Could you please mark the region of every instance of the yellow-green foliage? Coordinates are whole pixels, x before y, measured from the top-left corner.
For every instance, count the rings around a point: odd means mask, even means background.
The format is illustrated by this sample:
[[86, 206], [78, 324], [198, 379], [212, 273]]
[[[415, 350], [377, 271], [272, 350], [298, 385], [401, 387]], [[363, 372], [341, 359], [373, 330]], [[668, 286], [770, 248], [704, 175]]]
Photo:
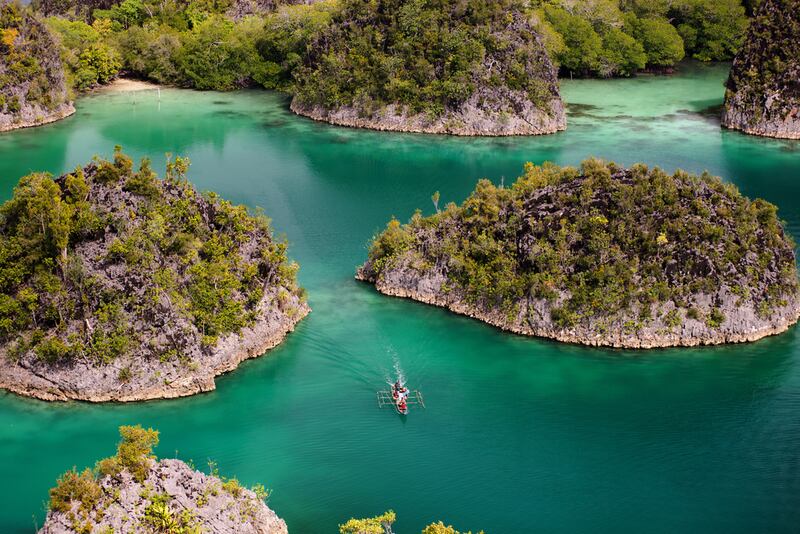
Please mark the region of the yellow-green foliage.
[[163, 534], [200, 534], [204, 531], [197, 523], [196, 519], [190, 511], [185, 509], [179, 513], [175, 513], [169, 505], [171, 499], [169, 495], [165, 494], [158, 494], [150, 497], [151, 501], [144, 510], [144, 523], [150, 527], [154, 533]]
[[228, 493], [235, 498], [237, 498], [241, 496], [243, 488], [239, 482], [236, 478], [232, 478], [225, 481], [222, 485], [222, 489]]
[[412, 112], [424, 112], [435, 117], [466, 101], [479, 86], [504, 87], [525, 92], [533, 103], [544, 106], [557, 92], [551, 81], [551, 66], [540, 43], [528, 25], [528, 16], [524, 11], [527, 3], [520, 0], [496, 0], [489, 2], [446, 0], [431, 2], [384, 0], [365, 2], [361, 0], [344, 0], [329, 26], [309, 45], [307, 61], [295, 73], [297, 98], [305, 104], [331, 107], [354, 106], [367, 115], [388, 103], [408, 106]]
[[[392, 266], [409, 265], [422, 271], [437, 269], [448, 277], [448, 289], [458, 289], [471, 303], [491, 309], [501, 308], [512, 314], [521, 301], [529, 297], [553, 300], [560, 295], [566, 298], [553, 311], [553, 320], [565, 327], [593, 317], [613, 317], [626, 312], [637, 312], [647, 320], [651, 305], [671, 300], [679, 307], [689, 307], [695, 294], [712, 294], [721, 287], [744, 288], [755, 305], [778, 306], [797, 293], [798, 287], [792, 240], [786, 235], [771, 203], [744, 198], [734, 186], [709, 175], [693, 176], [679, 170], [672, 175], [637, 164], [628, 170], [597, 160], [586, 160], [579, 169], [551, 165], [526, 165], [524, 174], [510, 187], [497, 187], [487, 180], [480, 180], [473, 194], [459, 207], [451, 204], [443, 211], [425, 218], [416, 213], [406, 226], [392, 220], [370, 249], [366, 273], [376, 278]], [[719, 310], [710, 314], [706, 323], [716, 329], [726, 320]]]
[[[422, 530], [422, 534], [472, 534], [471, 530], [467, 532], [462, 532], [458, 531], [451, 526], [446, 526], [443, 522], [439, 521], [439, 522], [431, 524], [427, 526]], [[482, 530], [477, 534], [484, 534]]]
[[52, 109], [63, 102], [64, 94], [53, 80], [58, 74], [59, 65], [56, 48], [49, 32], [26, 8], [22, 8], [19, 3], [5, 0], [0, 3], [0, 83], [0, 114], [15, 114], [21, 111], [24, 104], [33, 104]]
[[102, 497], [102, 491], [91, 470], [87, 468], [79, 474], [75, 468], [65, 473], [59, 478], [55, 487], [50, 490], [50, 508], [55, 511], [62, 512], [68, 512], [72, 509], [73, 503], [79, 503], [79, 509], [84, 513], [89, 513]]
[[155, 458], [152, 453], [153, 448], [158, 444], [159, 433], [151, 428], [145, 429], [139, 425], [134, 426], [122, 426], [119, 430], [122, 438], [118, 446], [116, 456], [101, 460], [98, 464], [98, 470], [102, 476], [108, 475], [115, 476], [125, 469], [139, 482], [144, 481]]
[[[251, 324], [267, 288], [278, 287], [287, 293], [303, 294], [296, 284], [297, 265], [286, 260], [286, 243], [273, 239], [268, 219], [224, 200], [211, 192], [203, 198], [185, 179], [189, 161], [179, 157], [168, 162], [165, 181], [159, 180], [145, 157], [135, 171], [133, 161], [116, 146], [112, 161], [97, 158], [89, 165], [55, 180], [46, 173], [34, 173], [22, 178], [14, 190], [13, 198], [0, 207], [0, 342], [12, 343], [17, 356], [33, 351], [43, 361], [53, 364], [83, 358], [106, 364], [141, 343], [135, 325], [152, 321], [154, 308], [165, 301], [198, 329], [195, 337], [190, 330], [182, 342], [191, 345], [201, 338], [212, 348], [219, 337]], [[96, 273], [98, 265], [89, 262], [75, 249], [87, 242], [104, 246], [103, 235], [109, 242], [104, 261], [121, 265], [124, 277], [132, 277], [147, 290], [143, 296], [123, 293]], [[176, 347], [149, 346], [153, 356], [160, 357]]]
[[352, 518], [343, 524], [339, 525], [339, 530], [340, 534], [384, 534], [386, 530], [384, 526], [390, 526], [396, 521], [396, 514], [390, 510], [379, 516], [363, 519], [358, 519]]
[[68, 69], [68, 74], [74, 88], [81, 92], [99, 84], [106, 84], [116, 77], [122, 65], [118, 52], [114, 48], [104, 41], [102, 33], [96, 28], [80, 20], [69, 20], [58, 17], [51, 17], [46, 20], [48, 26], [59, 36], [62, 58]]

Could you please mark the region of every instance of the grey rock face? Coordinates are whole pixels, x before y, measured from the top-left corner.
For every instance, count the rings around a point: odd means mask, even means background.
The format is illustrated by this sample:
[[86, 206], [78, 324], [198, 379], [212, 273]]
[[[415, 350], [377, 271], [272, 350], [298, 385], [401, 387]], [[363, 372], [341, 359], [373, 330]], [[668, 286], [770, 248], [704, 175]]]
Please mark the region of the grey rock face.
[[779, 138], [800, 139], [800, 0], [763, 0], [749, 30], [746, 41], [735, 59], [727, 85], [725, 108], [722, 120], [723, 126], [756, 135]]
[[[293, 112], [316, 120], [344, 126], [379, 130], [467, 136], [502, 136], [551, 134], [566, 129], [566, 116], [559, 89], [557, 73], [538, 36], [527, 18], [522, 13], [509, 13], [510, 22], [507, 27], [493, 29], [496, 35], [516, 42], [506, 49], [488, 52], [483, 60], [484, 72], [503, 72], [514, 60], [514, 49], [532, 45], [534, 52], [533, 57], [528, 58], [523, 66], [527, 78], [539, 82], [541, 89], [540, 94], [535, 98], [526, 91], [512, 88], [477, 74], [473, 76], [474, 92], [460, 104], [446, 106], [443, 113], [436, 116], [415, 112], [406, 106], [396, 103], [376, 107], [372, 102], [358, 102], [334, 108], [328, 108], [317, 103], [305, 101], [300, 95], [295, 96], [290, 107]], [[323, 57], [328, 51], [324, 36], [315, 46], [314, 56]]]
[[677, 307], [673, 302], [666, 303], [658, 311], [658, 318], [634, 332], [626, 328], [627, 317], [615, 320], [601, 332], [588, 323], [565, 329], [558, 326], [552, 318], [551, 311], [565, 299], [566, 294], [554, 301], [533, 298], [521, 302], [517, 316], [511, 317], [499, 310], [489, 310], [469, 303], [464, 295], [451, 290], [444, 291], [442, 285], [446, 278], [440, 273], [422, 275], [410, 265], [401, 262], [377, 279], [370, 277], [367, 266], [358, 271], [357, 279], [375, 284], [377, 290], [387, 295], [406, 298], [446, 308], [455, 313], [477, 319], [504, 330], [518, 334], [553, 339], [564, 342], [591, 346], [640, 349], [681, 346], [685, 347], [750, 342], [785, 331], [800, 318], [800, 299], [795, 298], [777, 309], [767, 318], [760, 317], [752, 304], [744, 303], [727, 288], [721, 288], [718, 293], [697, 295], [695, 301], [696, 308], [706, 313], [714, 304], [726, 317], [725, 323], [718, 328], [712, 328], [699, 319], [686, 318], [677, 329], [666, 324], [663, 317]]
[[[270, 282], [254, 311], [254, 322], [240, 331], [222, 336], [212, 347], [204, 347], [201, 333], [178, 302], [173, 301], [165, 291], [161, 293], [156, 303], [150, 302], [145, 312], [130, 317], [137, 336], [137, 346], [106, 363], [78, 357], [66, 362], [45, 362], [31, 349], [13, 359], [8, 357], [13, 341], [0, 345], [0, 387], [21, 395], [52, 401], [79, 400], [93, 402], [121, 402], [180, 397], [215, 390], [215, 376], [234, 370], [243, 360], [258, 357], [281, 342], [311, 310], [292, 288]], [[118, 262], [109, 261], [110, 249], [119, 234], [111, 224], [98, 235], [74, 245], [74, 254], [80, 261], [84, 274], [100, 286], [137, 302], [147, 302], [145, 296], [153, 287], [151, 278]], [[111, 187], [90, 180], [89, 202], [130, 225], [139, 224], [137, 214], [144, 213], [142, 197], [122, 189], [119, 185]], [[199, 205], [207, 228], [212, 224], [214, 208], [212, 204], [195, 192], [190, 196], [182, 186], [160, 182], [161, 196], [169, 202], [181, 202], [189, 197]], [[62, 331], [52, 334], [66, 339], [71, 335], [83, 338], [99, 327], [96, 317], [69, 320]], [[177, 256], [163, 254], [159, 260], [182, 284], [188, 283], [188, 274]], [[239, 247], [242, 258], [251, 261], [262, 252], [256, 241], [264, 235], [260, 229]], [[166, 347], [175, 347], [175, 357], [163, 358], [158, 353]], [[84, 169], [87, 176], [92, 176], [98, 169], [91, 164]]]
[[[246, 488], [225, 486], [220, 478], [195, 471], [179, 459], [155, 461], [144, 483], [136, 482], [126, 470], [117, 477], [106, 476], [100, 482], [104, 494], [89, 514], [94, 524], [92, 532], [113, 532], [118, 534], [152, 532], [157, 531], [147, 516], [147, 510], [155, 500], [165, 501], [168, 512], [164, 515], [177, 519], [182, 515], [203, 532], [216, 533], [269, 534], [287, 534], [286, 524], [252, 491]], [[75, 503], [72, 512], [49, 512], [44, 525], [38, 534], [72, 534], [76, 532], [74, 517], [80, 503]]]
[[[630, 304], [612, 312], [586, 311], [575, 322], [560, 322], [555, 318], [572, 297], [568, 284], [553, 283], [551, 295], [538, 295], [532, 283], [513, 295], [513, 305], [504, 306], [502, 302], [468, 294], [469, 287], [462, 283], [464, 259], [457, 243], [475, 239], [475, 235], [490, 235], [491, 251], [499, 247], [520, 276], [514, 283], [524, 284], [524, 275], [540, 274], [542, 270], [514, 261], [528, 261], [541, 253], [537, 240], [547, 241], [547, 233], [540, 230], [551, 223], [566, 225], [577, 218], [588, 218], [577, 200], [580, 191], [586, 191], [583, 177], [556, 184], [535, 188], [521, 197], [495, 205], [501, 214], [492, 223], [467, 221], [454, 214], [405, 227], [409, 241], [399, 252], [372, 257], [359, 268], [355, 278], [374, 284], [379, 292], [439, 306], [477, 319], [507, 331], [585, 345], [630, 348], [648, 348], [748, 342], [785, 331], [800, 319], [800, 293], [797, 286], [795, 253], [782, 228], [752, 228], [751, 233], [776, 252], [767, 264], [752, 251], [732, 265], [712, 261], [711, 251], [678, 240], [665, 242], [657, 253], [608, 243], [604, 250], [614, 249], [637, 265], [646, 263], [650, 254], [670, 260], [658, 267], [670, 283], [688, 290], [648, 302], [645, 314]], [[739, 221], [730, 215], [735, 210], [721, 197], [717, 198], [708, 182], [698, 181], [691, 190], [684, 189], [677, 203], [714, 198], [719, 214], [705, 216], [726, 236], [737, 236]], [[593, 188], [587, 204], [606, 217], [605, 225], [620, 208], [615, 199], [620, 190], [609, 188]], [[645, 228], [664, 214], [632, 211], [637, 220], [627, 222]], [[631, 170], [621, 170], [612, 176], [611, 182], [633, 185], [635, 178]], [[646, 290], [653, 279], [638, 271], [631, 282]], [[580, 250], [588, 246], [573, 233], [565, 239]], [[568, 260], [560, 260], [564, 269], [579, 269]], [[694, 217], [691, 224], [701, 228], [705, 221]], [[757, 273], [757, 279], [742, 278], [742, 273]], [[480, 257], [471, 256], [468, 261], [482, 262]], [[508, 221], [523, 221], [518, 226]]]
[[[5, 31], [15, 31], [16, 37], [11, 45], [0, 45], [4, 50], [0, 50], [0, 78], [7, 81], [0, 89], [0, 95], [2, 102], [0, 106], [0, 132], [50, 123], [73, 114], [75, 110], [69, 99], [63, 67], [59, 54], [59, 49], [48, 29], [30, 13], [23, 13], [16, 27], [8, 27]], [[31, 62], [37, 66], [35, 75], [18, 75], [21, 62]], [[4, 9], [6, 2], [1, 1], [0, 9]]]

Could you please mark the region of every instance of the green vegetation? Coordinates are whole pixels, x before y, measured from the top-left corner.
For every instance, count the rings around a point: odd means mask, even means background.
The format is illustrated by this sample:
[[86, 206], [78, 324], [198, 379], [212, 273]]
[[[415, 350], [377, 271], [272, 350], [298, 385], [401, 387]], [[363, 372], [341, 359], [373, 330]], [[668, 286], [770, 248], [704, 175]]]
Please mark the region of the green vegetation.
[[[117, 476], [124, 470], [128, 470], [138, 482], [142, 482], [146, 477], [154, 458], [151, 451], [158, 443], [158, 432], [152, 429], [144, 429], [138, 426], [121, 426], [119, 430], [122, 438], [118, 446], [117, 455], [100, 461], [94, 471], [87, 468], [80, 475], [75, 468], [60, 476], [55, 487], [50, 490], [50, 510], [69, 514], [74, 531], [91, 533], [93, 525], [91, 514], [104, 497], [104, 489], [100, 484], [100, 478], [107, 476]], [[72, 509], [77, 502], [77, 509]]]
[[439, 117], [446, 109], [459, 107], [480, 88], [507, 88], [525, 92], [530, 100], [543, 109], [555, 92], [549, 63], [524, 14], [525, 3], [519, 0], [501, 0], [492, 2], [447, 0], [426, 1], [388, 0], [366, 3], [359, 0], [345, 0], [325, 32], [310, 48], [307, 62], [296, 73], [296, 97], [304, 105], [321, 105], [327, 108], [354, 107], [366, 115], [388, 104], [406, 106], [412, 114], [423, 112]]
[[[254, 323], [259, 316], [259, 307], [270, 290], [270, 305], [286, 311], [289, 294], [302, 295], [295, 281], [297, 266], [286, 259], [286, 243], [273, 240], [267, 217], [250, 215], [243, 206], [235, 206], [212, 193], [201, 197], [185, 179], [189, 161], [179, 157], [168, 162], [165, 180], [159, 180], [145, 158], [135, 171], [132, 161], [117, 148], [112, 162], [97, 158], [92, 164], [54, 180], [48, 174], [34, 173], [21, 179], [12, 198], [0, 208], [0, 340], [8, 347], [10, 358], [32, 357], [47, 364], [78, 362], [103, 365], [135, 350], [138, 358], [180, 359], [197, 357], [201, 341], [204, 351], [213, 349], [219, 337]], [[126, 383], [136, 376], [137, 368], [124, 367], [117, 378]]]
[[50, 17], [46, 21], [51, 30], [58, 36], [61, 46], [62, 59], [66, 67], [71, 86], [80, 91], [84, 91], [97, 85], [106, 84], [116, 77], [122, 65], [118, 52], [103, 40], [108, 31], [98, 20], [93, 27], [80, 20], [73, 21], [57, 17]]
[[745, 199], [734, 186], [708, 175], [695, 176], [679, 171], [670, 176], [659, 169], [637, 165], [628, 170], [596, 160], [586, 160], [580, 168], [526, 165], [525, 172], [511, 188], [498, 187], [482, 179], [471, 196], [460, 206], [451, 203], [441, 212], [424, 218], [418, 211], [405, 226], [394, 220], [374, 240], [362, 272], [372, 281], [396, 270], [415, 272], [419, 276], [442, 274], [447, 278], [445, 290], [460, 295], [468, 302], [484, 310], [503, 310], [513, 319], [531, 299], [549, 302], [553, 322], [561, 328], [591, 324], [600, 328], [614, 320], [632, 320], [628, 327], [634, 331], [653, 320], [669, 302], [675, 312], [662, 319], [663, 324], [677, 326], [685, 315], [703, 318], [708, 326], [716, 329], [726, 321], [721, 309], [693, 310], [699, 295], [715, 296], [724, 287], [741, 301], [744, 297], [763, 315], [797, 297], [798, 283], [793, 244], [776, 216], [776, 207], [766, 201]]
[[370, 518], [360, 519], [352, 518], [345, 523], [339, 526], [339, 530], [340, 534], [384, 534], [386, 530], [385, 526], [390, 527], [396, 520], [396, 514], [390, 510], [382, 515]]
[[98, 463], [97, 468], [101, 476], [117, 476], [124, 470], [130, 473], [137, 482], [143, 482], [149, 472], [151, 463], [155, 458], [152, 454], [153, 448], [158, 444], [159, 438], [158, 432], [151, 429], [146, 430], [139, 426], [124, 426], [119, 428], [122, 439], [118, 446], [117, 455], [103, 460]]
[[[383, 514], [375, 517], [362, 519], [356, 519], [352, 518], [345, 523], [339, 526], [339, 530], [340, 534], [383, 534], [388, 531], [396, 520], [396, 513], [390, 510]], [[431, 523], [422, 530], [422, 534], [471, 534], [471, 532], [459, 532], [451, 526], [445, 526], [443, 522]], [[484, 534], [482, 531], [477, 534]]]
[[[471, 531], [465, 532], [458, 531], [451, 526], [447, 525], [440, 521], [439, 522], [431, 524], [427, 526], [422, 530], [422, 534], [472, 534]], [[481, 531], [477, 534], [483, 534], [483, 531]]]
[[630, 75], [644, 68], [658, 69], [672, 67], [686, 55], [705, 61], [729, 60], [733, 57], [743, 41], [748, 24], [746, 11], [740, 0], [591, 0], [576, 2], [572, 0], [535, 0], [532, 5], [549, 52], [565, 74], [584, 76], [606, 76]]
[[[31, 8], [48, 17], [45, 22], [58, 36], [72, 86], [79, 92], [109, 82], [122, 71], [161, 83], [200, 89], [228, 90], [254, 85], [294, 93], [305, 103], [332, 106], [352, 105], [366, 112], [387, 102], [408, 105], [412, 110], [440, 114], [443, 107], [457, 105], [474, 92], [476, 81], [527, 91], [535, 103], [550, 94], [536, 69], [543, 63], [527, 19], [532, 19], [551, 57], [564, 74], [583, 76], [629, 76], [645, 68], [660, 69], [672, 67], [686, 55], [705, 61], [731, 59], [741, 44], [748, 24], [747, 11], [741, 0], [592, 0], [577, 2], [570, 0], [504, 0], [492, 2], [445, 0], [325, 0], [307, 6], [290, 0], [269, 2], [270, 9], [243, 17], [234, 1], [125, 0], [109, 2], [94, 0], [40, 0]], [[2, 41], [13, 40], [11, 33], [4, 33]], [[3, 28], [14, 30], [14, 23], [5, 22]]]
[[747, 130], [755, 129], [755, 133], [766, 125], [779, 137], [797, 137], [797, 110], [800, 103], [800, 89], [798, 85], [800, 68], [800, 0], [763, 0], [753, 20], [747, 39], [738, 56], [727, 82], [726, 107], [730, 116], [728, 125]]
[[[156, 490], [147, 478], [158, 459], [152, 454], [159, 441], [159, 432], [137, 426], [120, 426], [121, 440], [118, 444], [116, 455], [99, 461], [93, 470], [87, 468], [80, 473], [74, 468], [60, 477], [55, 487], [50, 490], [50, 509], [54, 512], [66, 514], [75, 532], [86, 533], [97, 532], [95, 523], [101, 523], [110, 505], [119, 500], [120, 484], [131, 479], [141, 487], [139, 495], [144, 500], [141, 524], [131, 525], [132, 531], [144, 531], [168, 534], [199, 534], [205, 531], [192, 511], [181, 505], [179, 513], [172, 504], [173, 497], [165, 492]], [[199, 509], [208, 504], [208, 494], [218, 495], [220, 490], [227, 492], [242, 505], [242, 513], [249, 518], [255, 514], [255, 503], [252, 497], [243, 498], [245, 490], [236, 479], [220, 478], [215, 469], [212, 479], [197, 502]], [[259, 483], [253, 489], [258, 500], [266, 500], [270, 493]]]
[[331, 0], [313, 5], [280, 5], [291, 1], [273, 3], [278, 7], [272, 12], [232, 19], [230, 13], [234, 6], [230, 1], [184, 3], [176, 0], [124, 0], [102, 6], [91, 2], [42, 2], [35, 7], [48, 16], [46, 23], [60, 38], [63, 59], [69, 70], [72, 85], [78, 92], [107, 83], [122, 71], [161, 83], [200, 89], [230, 90], [252, 85], [289, 90], [290, 73], [299, 65], [307, 43], [329, 21], [336, 2]]
[[5, 0], [0, 0], [0, 114], [18, 114], [24, 105], [36, 105], [51, 110], [63, 103], [65, 95], [59, 92], [57, 56], [52, 39], [46, 28], [31, 15], [16, 4]]

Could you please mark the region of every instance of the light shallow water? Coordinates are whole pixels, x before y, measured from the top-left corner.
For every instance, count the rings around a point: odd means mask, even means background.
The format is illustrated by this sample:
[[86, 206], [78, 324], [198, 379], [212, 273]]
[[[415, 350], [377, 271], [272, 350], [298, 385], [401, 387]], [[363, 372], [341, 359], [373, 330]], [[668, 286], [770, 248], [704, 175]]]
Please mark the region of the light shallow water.
[[[737, 184], [745, 194], [776, 202], [793, 236], [800, 237], [800, 145], [721, 131], [715, 109], [721, 103], [726, 66], [687, 66], [681, 75], [668, 78], [564, 82], [563, 92], [571, 107], [568, 132], [540, 138], [466, 139], [369, 132], [330, 127], [293, 116], [280, 95], [254, 91], [225, 94], [162, 90], [160, 103], [155, 92], [98, 95], [81, 100], [75, 117], [45, 128], [0, 135], [0, 197], [7, 198], [19, 177], [32, 170], [65, 171], [120, 144], [133, 156], [150, 155], [161, 169], [165, 152], [188, 155], [194, 161], [189, 179], [234, 201], [263, 207], [291, 242], [291, 255], [301, 263], [300, 281], [308, 290], [314, 311], [278, 349], [219, 379], [216, 392], [187, 399], [128, 405], [49, 404], [0, 393], [0, 463], [5, 483], [0, 491], [0, 532], [26, 532], [42, 521], [47, 492], [57, 475], [73, 465], [85, 466], [113, 452], [118, 424], [142, 423], [162, 430], [159, 455], [193, 459], [198, 467], [213, 458], [223, 474], [236, 475], [246, 484], [263, 482], [275, 490], [269, 504], [286, 520], [293, 534], [333, 532], [344, 519], [396, 509], [400, 534], [412, 533], [438, 518], [462, 528], [492, 532], [792, 532], [800, 522], [800, 334], [797, 330], [747, 346], [642, 352], [599, 350], [507, 335], [481, 323], [416, 303], [384, 297], [352, 279], [355, 266], [365, 258], [367, 240], [393, 214], [406, 219], [417, 206], [431, 212], [430, 194], [440, 189], [443, 201], [462, 201], [480, 177], [512, 181], [526, 161], [573, 164], [590, 155], [719, 174]], [[406, 421], [376, 407], [374, 395], [397, 361], [426, 398], [428, 410], [412, 412]]]

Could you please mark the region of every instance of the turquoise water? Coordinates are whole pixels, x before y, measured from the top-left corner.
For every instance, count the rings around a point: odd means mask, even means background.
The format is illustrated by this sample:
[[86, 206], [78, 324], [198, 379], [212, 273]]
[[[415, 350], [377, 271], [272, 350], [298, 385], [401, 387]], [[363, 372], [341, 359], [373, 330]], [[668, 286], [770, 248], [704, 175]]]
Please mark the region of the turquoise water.
[[[47, 490], [59, 474], [73, 465], [85, 466], [113, 452], [118, 425], [140, 423], [161, 429], [160, 455], [192, 459], [199, 468], [213, 458], [222, 473], [275, 489], [269, 503], [287, 522], [293, 534], [332, 532], [348, 517], [374, 515], [392, 507], [398, 513], [397, 532], [407, 534], [439, 518], [459, 528], [493, 532], [796, 532], [800, 523], [800, 329], [753, 344], [732, 347], [634, 352], [591, 349], [508, 335], [480, 323], [416, 303], [381, 296], [352, 279], [355, 266], [365, 258], [367, 240], [393, 214], [405, 219], [417, 206], [431, 212], [430, 194], [439, 189], [443, 201], [462, 201], [479, 178], [512, 181], [526, 161], [574, 164], [589, 155], [720, 174], [747, 193], [777, 203], [791, 233], [800, 239], [800, 147], [799, 143], [759, 139], [720, 130], [717, 116], [727, 67], [689, 65], [677, 77], [563, 82], [563, 92], [570, 105], [569, 131], [540, 138], [464, 139], [369, 132], [330, 127], [290, 115], [283, 96], [257, 91], [226, 94], [175, 91], [96, 95], [79, 101], [77, 116], [45, 128], [0, 135], [0, 196], [7, 199], [19, 177], [32, 170], [64, 171], [120, 143], [132, 156], [152, 155], [156, 168], [163, 167], [164, 152], [189, 155], [193, 163], [190, 180], [235, 201], [263, 207], [291, 242], [291, 255], [301, 263], [300, 281], [308, 290], [314, 311], [278, 349], [219, 379], [216, 392], [186, 399], [127, 405], [50, 404], [0, 393], [1, 532], [28, 532], [43, 519]], [[427, 410], [413, 411], [406, 420], [376, 407], [375, 394], [396, 363], [426, 396]]]

